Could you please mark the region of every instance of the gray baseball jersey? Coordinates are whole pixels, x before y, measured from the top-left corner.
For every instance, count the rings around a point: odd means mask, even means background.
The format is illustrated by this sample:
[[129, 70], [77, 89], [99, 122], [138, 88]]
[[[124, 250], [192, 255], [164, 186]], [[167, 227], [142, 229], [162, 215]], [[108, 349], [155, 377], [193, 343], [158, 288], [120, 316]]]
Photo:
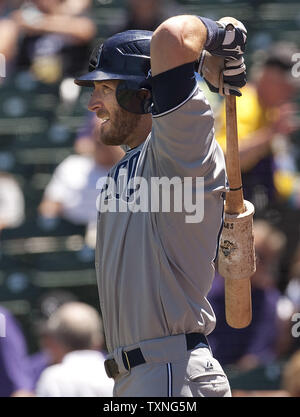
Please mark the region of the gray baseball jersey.
[[[179, 178], [183, 186], [185, 178], [191, 178], [193, 198], [202, 199], [204, 211], [202, 221], [194, 223], [187, 221], [187, 211], [172, 208], [168, 211], [152, 209], [148, 203], [148, 210], [106, 211], [101, 209], [98, 218], [96, 257], [96, 268], [101, 308], [108, 352], [120, 347], [129, 346], [144, 340], [185, 333], [198, 332], [208, 334], [215, 328], [215, 315], [206, 297], [210, 289], [214, 275], [214, 262], [217, 252], [218, 241], [223, 219], [223, 194], [226, 190], [226, 178], [224, 156], [214, 137], [214, 118], [210, 107], [198, 85], [187, 100], [176, 108], [153, 118], [152, 130], [146, 141], [136, 148], [129, 150], [120, 162], [110, 170], [109, 176], [120, 184], [120, 174], [126, 173], [127, 181], [134, 178], [143, 178], [150, 184], [153, 178]], [[182, 198], [186, 194], [176, 194], [179, 188], [171, 187], [171, 197]], [[101, 207], [108, 199], [108, 195], [102, 191], [99, 201]], [[196, 186], [196, 178], [204, 178], [204, 190]], [[154, 197], [150, 185], [147, 191], [148, 202]], [[114, 200], [120, 199], [120, 195], [116, 192]]]

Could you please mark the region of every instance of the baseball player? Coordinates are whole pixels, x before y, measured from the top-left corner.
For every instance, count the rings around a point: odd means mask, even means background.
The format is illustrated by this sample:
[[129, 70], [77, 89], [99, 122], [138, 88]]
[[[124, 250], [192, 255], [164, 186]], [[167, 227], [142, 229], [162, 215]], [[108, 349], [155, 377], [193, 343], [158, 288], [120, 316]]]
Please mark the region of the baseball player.
[[[109, 172], [108, 182], [100, 194], [96, 255], [96, 266], [101, 308], [109, 356], [105, 364], [107, 374], [114, 379], [114, 397], [231, 396], [228, 381], [219, 363], [212, 355], [206, 337], [215, 328], [215, 315], [206, 297], [211, 286], [223, 216], [223, 200], [226, 184], [224, 156], [214, 137], [214, 118], [210, 107], [196, 81], [195, 74], [195, 62], [203, 61], [203, 51], [225, 58], [224, 84], [207, 83], [213, 91], [239, 94], [238, 88], [244, 84], [244, 67], [241, 62], [247, 35], [242, 24], [230, 27], [205, 18], [193, 16], [176, 16], [165, 21], [154, 32], [142, 31], [128, 31], [116, 34], [95, 48], [90, 59], [89, 73], [75, 80], [78, 85], [94, 87], [88, 108], [102, 120], [101, 139], [106, 145], [123, 145], [127, 153]], [[143, 179], [149, 184], [156, 178], [179, 179], [191, 178], [193, 197], [197, 198], [202, 191], [204, 214], [201, 222], [186, 221], [186, 211], [155, 209], [148, 203], [148, 210], [136, 209], [124, 210], [124, 203], [129, 205]], [[150, 202], [152, 195], [150, 186], [141, 196]], [[204, 178], [204, 188], [198, 187], [197, 178]], [[171, 194], [178, 203], [178, 197], [174, 188]], [[137, 198], [133, 203], [139, 208]]]

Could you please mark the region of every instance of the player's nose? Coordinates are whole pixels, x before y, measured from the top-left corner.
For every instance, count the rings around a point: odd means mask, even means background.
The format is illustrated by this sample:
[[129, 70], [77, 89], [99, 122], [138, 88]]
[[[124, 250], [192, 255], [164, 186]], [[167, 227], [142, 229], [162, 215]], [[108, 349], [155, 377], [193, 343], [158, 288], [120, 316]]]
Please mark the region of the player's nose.
[[88, 105], [88, 110], [94, 112], [96, 112], [104, 107], [103, 103], [99, 96], [99, 95], [95, 89], [91, 96]]

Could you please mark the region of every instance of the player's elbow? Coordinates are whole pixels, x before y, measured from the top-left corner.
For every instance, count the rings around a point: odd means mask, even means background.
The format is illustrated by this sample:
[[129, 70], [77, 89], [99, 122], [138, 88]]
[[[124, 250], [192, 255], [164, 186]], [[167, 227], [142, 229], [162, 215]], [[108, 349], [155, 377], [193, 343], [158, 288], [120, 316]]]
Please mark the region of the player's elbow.
[[[172, 17], [163, 22], [154, 32], [151, 43], [151, 63], [154, 69], [158, 68], [157, 72], [165, 71], [172, 68], [198, 59], [203, 47], [206, 37], [206, 30], [200, 19], [195, 16], [184, 15]], [[157, 71], [152, 68], [152, 73]]]

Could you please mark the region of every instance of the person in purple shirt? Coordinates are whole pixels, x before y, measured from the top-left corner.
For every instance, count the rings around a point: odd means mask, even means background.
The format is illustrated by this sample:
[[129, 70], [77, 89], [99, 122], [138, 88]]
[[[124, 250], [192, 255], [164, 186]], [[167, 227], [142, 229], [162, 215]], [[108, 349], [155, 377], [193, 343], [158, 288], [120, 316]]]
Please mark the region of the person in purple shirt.
[[276, 268], [278, 259], [285, 243], [285, 238], [283, 234], [261, 219], [254, 223], [255, 248], [257, 263], [256, 273], [251, 277], [252, 295], [252, 322], [248, 327], [241, 329], [233, 329], [226, 323], [225, 312], [224, 287], [224, 279], [217, 273], [211, 290], [208, 296], [216, 315], [217, 321], [216, 328], [209, 338], [212, 350], [215, 356], [223, 366], [233, 365], [241, 370], [249, 370], [257, 366], [268, 363], [276, 359], [278, 351], [278, 343], [282, 326], [278, 314], [278, 308], [281, 297], [280, 292], [276, 286]]
[[224, 280], [220, 275], [216, 275], [210, 295], [209, 301], [210, 301], [217, 317], [217, 323], [216, 328], [211, 336], [209, 336], [209, 341], [215, 356], [223, 366], [234, 364], [242, 368], [251, 368], [259, 364], [273, 360], [275, 355], [276, 332], [276, 306], [279, 299], [279, 291], [273, 289], [266, 291], [257, 287], [252, 289], [252, 300], [253, 316], [251, 324], [247, 327], [242, 329], [236, 329], [232, 328], [226, 323], [224, 299]]
[[5, 322], [5, 331], [0, 332], [0, 397], [19, 396], [26, 396], [32, 395], [33, 387], [33, 382], [29, 367], [27, 365], [27, 348], [25, 339], [21, 329], [16, 319], [12, 316], [10, 312], [0, 306], [0, 311], [2, 326]]

